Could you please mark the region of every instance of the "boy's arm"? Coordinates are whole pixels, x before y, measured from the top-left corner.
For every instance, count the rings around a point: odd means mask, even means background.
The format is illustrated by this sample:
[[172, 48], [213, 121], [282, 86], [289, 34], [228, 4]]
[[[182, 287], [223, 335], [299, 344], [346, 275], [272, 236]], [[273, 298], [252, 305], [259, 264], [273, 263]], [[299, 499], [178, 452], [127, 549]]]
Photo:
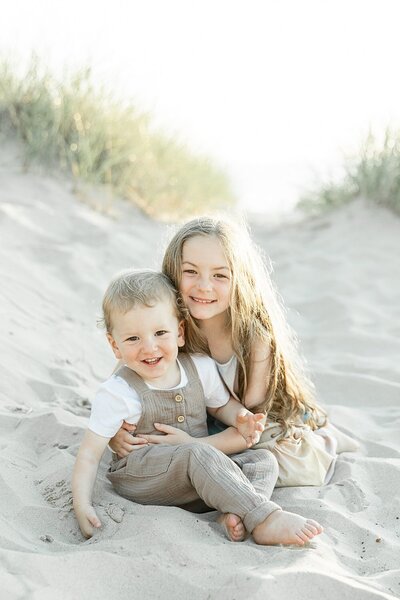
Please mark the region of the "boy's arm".
[[102, 525], [92, 506], [92, 493], [100, 460], [108, 443], [109, 439], [98, 435], [87, 429], [78, 453], [75, 464], [72, 479], [72, 484], [73, 506], [82, 534], [87, 538], [91, 537], [93, 533], [93, 527], [97, 528]]
[[129, 430], [124, 422], [122, 426], [119, 430], [110, 440], [108, 445], [113, 452], [116, 453], [119, 458], [125, 457], [129, 455], [131, 451], [139, 449], [143, 447], [143, 445], [147, 441], [134, 436], [135, 426], [130, 426]]

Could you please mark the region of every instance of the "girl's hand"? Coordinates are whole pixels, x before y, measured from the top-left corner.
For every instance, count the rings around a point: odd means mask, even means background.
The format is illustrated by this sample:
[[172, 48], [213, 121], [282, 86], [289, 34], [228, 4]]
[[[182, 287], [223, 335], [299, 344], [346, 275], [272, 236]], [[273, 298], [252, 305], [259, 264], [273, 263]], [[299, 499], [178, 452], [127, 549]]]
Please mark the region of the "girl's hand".
[[82, 533], [85, 538], [89, 538], [92, 537], [94, 529], [101, 528], [101, 522], [96, 513], [93, 506], [89, 505], [85, 507], [78, 507], [74, 506], [74, 509], [79, 526]]
[[136, 449], [140, 449], [146, 442], [145, 440], [138, 437], [134, 437], [132, 434], [136, 429], [136, 425], [129, 424], [123, 421], [123, 425], [113, 438], [109, 441], [109, 445], [114, 452], [121, 458], [128, 456], [132, 450]]
[[238, 414], [236, 421], [236, 426], [238, 431], [242, 436], [245, 439], [247, 447], [249, 448], [258, 442], [260, 439], [261, 434], [264, 430], [264, 426], [262, 422], [266, 416], [261, 413], [254, 414], [250, 413], [244, 414]]
[[149, 435], [139, 434], [139, 438], [143, 438], [143, 442], [147, 442], [151, 444], [168, 444], [173, 446], [178, 445], [192, 441], [193, 438], [190, 435], [183, 431], [174, 427], [164, 424], [154, 423], [154, 427], [159, 431], [166, 435]]

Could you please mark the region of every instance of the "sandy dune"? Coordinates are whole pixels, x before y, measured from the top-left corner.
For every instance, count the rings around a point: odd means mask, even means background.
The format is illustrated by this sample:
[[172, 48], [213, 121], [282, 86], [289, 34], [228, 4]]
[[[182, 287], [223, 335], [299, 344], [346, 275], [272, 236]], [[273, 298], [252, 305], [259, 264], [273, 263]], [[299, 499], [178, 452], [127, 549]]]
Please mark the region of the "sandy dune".
[[115, 218], [94, 211], [75, 198], [69, 181], [23, 171], [16, 146], [4, 143], [0, 158], [0, 326], [1, 336], [0, 447], [0, 599], [8, 600], [147, 598], [202, 599], [274, 598], [356, 600], [400, 597], [400, 220], [386, 211], [357, 203], [335, 214], [275, 229], [253, 225], [254, 237], [273, 259], [276, 281], [288, 308], [289, 317], [301, 340], [321, 400], [328, 408], [334, 424], [360, 441], [361, 451], [340, 455], [332, 483], [322, 488], [283, 488], [276, 491], [273, 499], [289, 510], [315, 517], [325, 526], [325, 533], [305, 548], [259, 547], [250, 540], [238, 545], [227, 541], [215, 521], [216, 513], [193, 515], [177, 508], [143, 507], [116, 496], [104, 476], [108, 457], [104, 457], [94, 498], [104, 525], [92, 540], [83, 541], [71, 510], [70, 475], [96, 386], [113, 369], [113, 358], [95, 321], [103, 290], [112, 273], [129, 266], [158, 266], [169, 228], [151, 221], [123, 204], [115, 205]]

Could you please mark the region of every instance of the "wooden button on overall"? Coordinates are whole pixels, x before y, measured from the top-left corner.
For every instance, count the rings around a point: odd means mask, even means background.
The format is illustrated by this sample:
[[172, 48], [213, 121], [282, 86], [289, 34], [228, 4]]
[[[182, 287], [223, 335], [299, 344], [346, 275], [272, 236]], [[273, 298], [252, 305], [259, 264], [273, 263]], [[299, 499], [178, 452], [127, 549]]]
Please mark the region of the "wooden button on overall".
[[175, 398], [176, 402], [182, 402], [183, 398], [184, 397], [180, 394], [176, 394]]
[[185, 418], [184, 416], [180, 415], [179, 417], [178, 415], [177, 421], [180, 423], [184, 422]]

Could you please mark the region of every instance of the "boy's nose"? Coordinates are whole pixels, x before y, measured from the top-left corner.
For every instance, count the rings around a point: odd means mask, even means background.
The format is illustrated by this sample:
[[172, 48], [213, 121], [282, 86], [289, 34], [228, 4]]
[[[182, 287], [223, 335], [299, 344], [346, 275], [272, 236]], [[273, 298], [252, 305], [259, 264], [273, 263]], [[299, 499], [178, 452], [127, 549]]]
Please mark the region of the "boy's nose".
[[154, 338], [149, 338], [148, 340], [144, 340], [142, 346], [142, 350], [145, 352], [150, 353], [154, 351], [158, 347], [157, 340]]

